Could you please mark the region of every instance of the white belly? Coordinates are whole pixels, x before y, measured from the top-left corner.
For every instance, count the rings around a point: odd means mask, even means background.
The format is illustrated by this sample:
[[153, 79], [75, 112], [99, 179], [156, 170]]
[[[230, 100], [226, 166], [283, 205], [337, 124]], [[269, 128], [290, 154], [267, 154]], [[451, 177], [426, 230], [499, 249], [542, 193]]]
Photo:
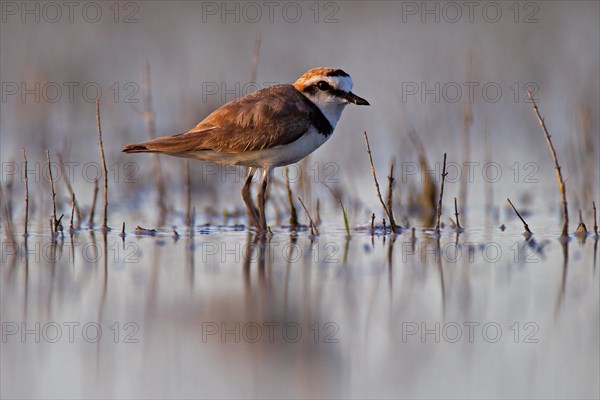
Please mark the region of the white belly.
[[292, 143], [263, 150], [251, 151], [239, 153], [226, 153], [208, 150], [192, 152], [187, 152], [184, 154], [172, 154], [178, 156], [185, 157], [208, 161], [221, 164], [236, 165], [261, 168], [268, 167], [276, 167], [291, 164], [299, 161], [315, 150], [327, 141], [329, 137], [319, 133], [312, 127], [307, 133]]

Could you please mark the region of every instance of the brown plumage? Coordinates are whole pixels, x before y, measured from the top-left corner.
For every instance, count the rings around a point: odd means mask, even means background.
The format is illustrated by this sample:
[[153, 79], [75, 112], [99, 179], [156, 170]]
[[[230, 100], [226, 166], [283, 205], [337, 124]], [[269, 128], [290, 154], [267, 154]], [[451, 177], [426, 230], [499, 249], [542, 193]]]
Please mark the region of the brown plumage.
[[233, 153], [261, 150], [290, 143], [296, 140], [306, 132], [317, 114], [323, 115], [318, 108], [292, 85], [275, 85], [229, 102], [214, 112], [192, 129], [185, 133], [173, 136], [160, 137], [141, 144], [131, 144], [124, 147], [123, 151], [127, 153], [156, 152], [177, 154], [192, 151], [211, 150], [220, 152]]

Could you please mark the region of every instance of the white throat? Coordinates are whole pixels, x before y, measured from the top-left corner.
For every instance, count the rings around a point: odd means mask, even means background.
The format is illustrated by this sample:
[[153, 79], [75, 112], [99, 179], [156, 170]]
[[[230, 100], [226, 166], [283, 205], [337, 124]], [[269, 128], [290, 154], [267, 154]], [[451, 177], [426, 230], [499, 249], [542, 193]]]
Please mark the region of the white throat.
[[337, 123], [341, 116], [341, 114], [347, 104], [348, 103], [343, 103], [333, 102], [323, 103], [315, 102], [314, 104], [320, 109], [323, 114], [327, 119], [333, 128], [335, 128]]

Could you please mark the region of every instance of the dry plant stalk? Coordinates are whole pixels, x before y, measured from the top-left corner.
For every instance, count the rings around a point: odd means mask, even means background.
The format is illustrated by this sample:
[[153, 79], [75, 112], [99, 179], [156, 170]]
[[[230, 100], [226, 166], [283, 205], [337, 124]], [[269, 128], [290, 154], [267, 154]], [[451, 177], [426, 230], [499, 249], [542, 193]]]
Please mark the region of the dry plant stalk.
[[72, 197], [72, 203], [70, 221], [70, 225], [69, 230], [70, 228], [70, 233], [72, 233], [74, 229], [73, 223], [74, 219], [75, 210], [77, 209], [77, 205], [74, 193], [71, 193]]
[[368, 139], [368, 135], [365, 130], [364, 134], [370, 165], [371, 171], [374, 181], [376, 189], [376, 193], [379, 200], [385, 212], [389, 219], [392, 233], [396, 233], [396, 225], [393, 216], [383, 200], [381, 194], [379, 185], [377, 180], [370, 147]]
[[595, 236], [598, 237], [598, 235], [599, 235], [597, 222], [596, 207], [594, 200], [592, 203], [593, 205], [594, 224], [594, 228]]
[[100, 150], [102, 163], [104, 184], [104, 208], [103, 223], [102, 227], [104, 231], [108, 229], [107, 221], [108, 199], [108, 179], [106, 163], [104, 151], [103, 146], [101, 126], [100, 111], [100, 107], [99, 100], [96, 100], [96, 115], [98, 135], [98, 142]]
[[371, 219], [370, 230], [371, 235], [375, 234], [374, 233], [375, 227], [375, 213], [372, 213]]
[[[58, 161], [59, 167], [61, 174], [64, 178], [65, 183], [68, 191], [72, 198], [74, 196], [74, 192], [69, 180], [65, 172], [64, 164], [61, 153], [57, 151], [55, 153], [57, 157]], [[77, 217], [78, 223], [78, 227], [77, 225], [78, 229], [80, 224], [81, 218], [81, 213], [78, 205], [76, 203], [75, 205], [75, 210]]]
[[527, 234], [531, 234], [533, 233], [529, 228], [528, 224], [526, 222], [520, 214], [509, 198], [507, 198], [508, 201], [511, 206], [520, 220], [521, 220], [524, 226], [524, 228]]
[[581, 223], [580, 223], [576, 229], [576, 232], [575, 232], [577, 236], [584, 237], [587, 235], [587, 230], [585, 224]]
[[561, 236], [564, 237], [568, 235], [568, 207], [566, 195], [566, 189], [562, 175], [561, 168], [558, 162], [557, 155], [552, 141], [544, 120], [540, 114], [538, 107], [530, 91], [528, 89], [528, 96], [531, 100], [533, 104], [533, 109], [542, 128], [548, 145], [553, 159], [560, 193], [562, 198], [563, 220], [563, 227]]
[[456, 232], [459, 233], [462, 229], [462, 228], [459, 221], [459, 214], [457, 204], [457, 199], [455, 196], [454, 198], [455, 215], [456, 219]]
[[327, 188], [336, 200], [340, 206], [342, 211], [343, 219], [346, 233], [346, 237], [349, 238], [351, 237], [350, 230], [349, 222], [348, 218], [348, 214], [344, 205], [339, 195], [329, 186], [326, 183], [322, 182], [320, 183]]
[[386, 199], [387, 207], [391, 215], [393, 215], [393, 185], [395, 180], [394, 175], [394, 162], [392, 162], [390, 166], [390, 173], [388, 177], [388, 189]]
[[27, 237], [28, 233], [29, 206], [29, 202], [28, 181], [27, 160], [24, 147], [22, 151], [24, 162], [24, 187], [25, 185], [24, 191], [25, 210], [24, 223], [24, 236]]
[[446, 161], [447, 155], [448, 154], [444, 153], [443, 166], [443, 168], [441, 176], [442, 178], [440, 194], [437, 209], [436, 216], [436, 224], [435, 231], [436, 235], [440, 235], [440, 223], [442, 211], [442, 202], [444, 189], [445, 177], [447, 176], [446, 167]]
[[94, 181], [94, 186], [92, 204], [90, 213], [88, 223], [89, 228], [92, 229], [93, 227], [93, 222], [94, 218], [97, 199], [98, 190], [99, 190], [98, 185], [98, 181], [97, 177]]
[[298, 221], [296, 209], [293, 202], [293, 197], [290, 183], [289, 178], [289, 168], [286, 166], [284, 170], [286, 184], [287, 194], [290, 210], [290, 226], [294, 228], [298, 226]]
[[299, 200], [309, 219], [310, 225], [311, 235], [318, 235], [320, 234], [318, 229], [311, 216], [307, 208], [300, 197], [298, 197], [298, 201]]
[[46, 151], [50, 181], [51, 194], [53, 210], [52, 219], [53, 232], [57, 233], [57, 226], [58, 224], [56, 215], [56, 204], [55, 200], [56, 194], [54, 188], [54, 183], [53, 176], [51, 168], [51, 161], [48, 149]]
[[587, 233], [587, 228], [584, 222], [583, 221], [581, 210], [580, 208], [579, 211], [579, 224], [577, 228], [576, 229], [576, 234], [581, 235], [586, 235]]

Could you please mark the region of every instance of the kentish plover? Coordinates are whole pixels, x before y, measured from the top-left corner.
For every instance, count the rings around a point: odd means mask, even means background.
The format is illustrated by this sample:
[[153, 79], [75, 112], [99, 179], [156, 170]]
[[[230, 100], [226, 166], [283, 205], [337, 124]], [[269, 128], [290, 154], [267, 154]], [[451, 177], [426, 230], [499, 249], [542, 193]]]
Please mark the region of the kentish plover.
[[[216, 110], [193, 128], [182, 134], [160, 137], [144, 143], [127, 145], [122, 150], [127, 153], [159, 153], [232, 165], [248, 166], [248, 173], [242, 191], [242, 196], [253, 225], [263, 232], [267, 229], [265, 213], [265, 192], [273, 168], [297, 162], [316, 150], [330, 138], [345, 106], [350, 103], [369, 106], [369, 102], [351, 92], [353, 84], [350, 76], [341, 69], [327, 68], [316, 68], [308, 71], [292, 84], [281, 84], [265, 88], [229, 102]], [[258, 215], [250, 195], [250, 185], [257, 168], [261, 168], [263, 172], [261, 185], [258, 196]]]

